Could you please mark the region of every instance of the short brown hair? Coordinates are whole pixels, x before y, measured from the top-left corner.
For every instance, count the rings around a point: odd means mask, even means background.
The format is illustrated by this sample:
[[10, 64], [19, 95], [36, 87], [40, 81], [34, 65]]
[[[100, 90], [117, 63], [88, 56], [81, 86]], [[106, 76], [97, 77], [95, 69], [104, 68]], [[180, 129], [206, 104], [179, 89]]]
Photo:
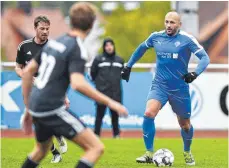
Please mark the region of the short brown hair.
[[72, 28], [74, 28], [79, 29], [83, 31], [87, 31], [88, 29], [92, 28], [94, 21], [96, 18], [96, 10], [97, 10], [95, 6], [89, 3], [85, 2], [81, 2], [73, 4], [69, 11], [70, 21]]
[[34, 27], [36, 28], [38, 26], [39, 22], [43, 22], [49, 24], [50, 26], [50, 20], [45, 16], [40, 15], [42, 16], [37, 16], [34, 21]]

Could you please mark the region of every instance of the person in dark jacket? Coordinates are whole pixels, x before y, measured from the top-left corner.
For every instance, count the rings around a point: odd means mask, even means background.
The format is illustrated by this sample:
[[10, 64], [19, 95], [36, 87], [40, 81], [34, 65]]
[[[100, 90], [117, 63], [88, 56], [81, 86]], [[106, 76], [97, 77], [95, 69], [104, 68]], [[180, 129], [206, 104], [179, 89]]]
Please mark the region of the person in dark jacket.
[[[121, 76], [120, 76], [122, 68], [123, 68], [124, 64], [124, 60], [120, 57], [116, 55], [114, 41], [110, 38], [106, 38], [103, 43], [103, 53], [95, 58], [92, 64], [91, 71], [91, 77], [92, 79], [95, 83], [97, 89], [101, 92], [115, 100], [119, 102], [123, 102], [122, 101]], [[100, 135], [101, 128], [102, 122], [102, 120], [105, 114], [106, 108], [106, 106], [98, 103], [96, 103], [97, 107], [96, 112], [95, 129], [94, 131], [99, 137]], [[115, 112], [110, 109], [111, 117], [112, 118], [113, 136], [115, 138], [119, 137], [120, 131], [119, 124], [118, 122], [119, 118], [116, 112]]]

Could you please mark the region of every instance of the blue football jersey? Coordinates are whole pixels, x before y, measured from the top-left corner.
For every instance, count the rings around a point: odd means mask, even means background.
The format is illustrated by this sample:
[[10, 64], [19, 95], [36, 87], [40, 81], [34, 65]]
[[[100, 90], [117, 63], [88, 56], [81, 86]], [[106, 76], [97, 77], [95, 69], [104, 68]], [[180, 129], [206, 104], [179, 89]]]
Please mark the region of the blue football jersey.
[[166, 34], [165, 30], [161, 31], [152, 33], [146, 40], [139, 45], [132, 55], [130, 59], [127, 64], [128, 67], [132, 67], [134, 64], [136, 62], [143, 56], [147, 49], [154, 48], [157, 56], [156, 63], [156, 71], [154, 81], [163, 84], [167, 87], [179, 87], [182, 85], [188, 85], [183, 81], [183, 76], [188, 73], [188, 64], [192, 53], [194, 53], [200, 60], [196, 69], [195, 70], [196, 74], [199, 75], [205, 70], [210, 61], [209, 56], [203, 48], [193, 36], [183, 31], [179, 30], [174, 36], [170, 36]]
[[149, 48], [153, 47], [155, 50], [157, 58], [156, 60], [156, 64], [157, 68], [156, 69], [155, 80], [166, 81], [182, 80], [183, 81], [182, 77], [183, 75], [188, 73], [188, 64], [192, 53], [196, 54], [197, 53], [204, 49], [203, 48], [194, 37], [188, 34], [183, 31], [179, 31], [175, 36], [168, 36], [164, 30], [159, 32], [155, 32], [150, 35], [145, 42], [146, 47]]

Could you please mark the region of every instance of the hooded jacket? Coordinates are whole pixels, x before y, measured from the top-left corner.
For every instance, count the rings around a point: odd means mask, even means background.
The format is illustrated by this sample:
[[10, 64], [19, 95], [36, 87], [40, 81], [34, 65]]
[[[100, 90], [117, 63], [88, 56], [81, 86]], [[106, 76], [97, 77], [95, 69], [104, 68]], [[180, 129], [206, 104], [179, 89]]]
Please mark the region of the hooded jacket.
[[[101, 92], [117, 101], [121, 102], [122, 93], [121, 88], [121, 71], [124, 65], [124, 60], [120, 57], [116, 55], [114, 41], [109, 38], [104, 40], [103, 45], [103, 54], [97, 56], [94, 60], [91, 67], [91, 77], [92, 79], [95, 83], [97, 89]], [[105, 46], [107, 42], [111, 42], [114, 46], [114, 51], [112, 54], [108, 54], [105, 50]]]

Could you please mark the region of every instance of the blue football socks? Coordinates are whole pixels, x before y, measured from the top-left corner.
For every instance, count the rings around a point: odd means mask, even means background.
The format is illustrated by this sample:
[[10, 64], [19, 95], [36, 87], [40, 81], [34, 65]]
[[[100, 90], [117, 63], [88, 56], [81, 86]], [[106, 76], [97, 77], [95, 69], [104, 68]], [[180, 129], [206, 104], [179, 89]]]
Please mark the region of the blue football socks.
[[153, 151], [153, 146], [155, 134], [155, 129], [154, 118], [150, 118], [146, 116], [144, 116], [143, 127], [143, 135], [145, 146], [147, 150], [148, 151], [154, 152]]

